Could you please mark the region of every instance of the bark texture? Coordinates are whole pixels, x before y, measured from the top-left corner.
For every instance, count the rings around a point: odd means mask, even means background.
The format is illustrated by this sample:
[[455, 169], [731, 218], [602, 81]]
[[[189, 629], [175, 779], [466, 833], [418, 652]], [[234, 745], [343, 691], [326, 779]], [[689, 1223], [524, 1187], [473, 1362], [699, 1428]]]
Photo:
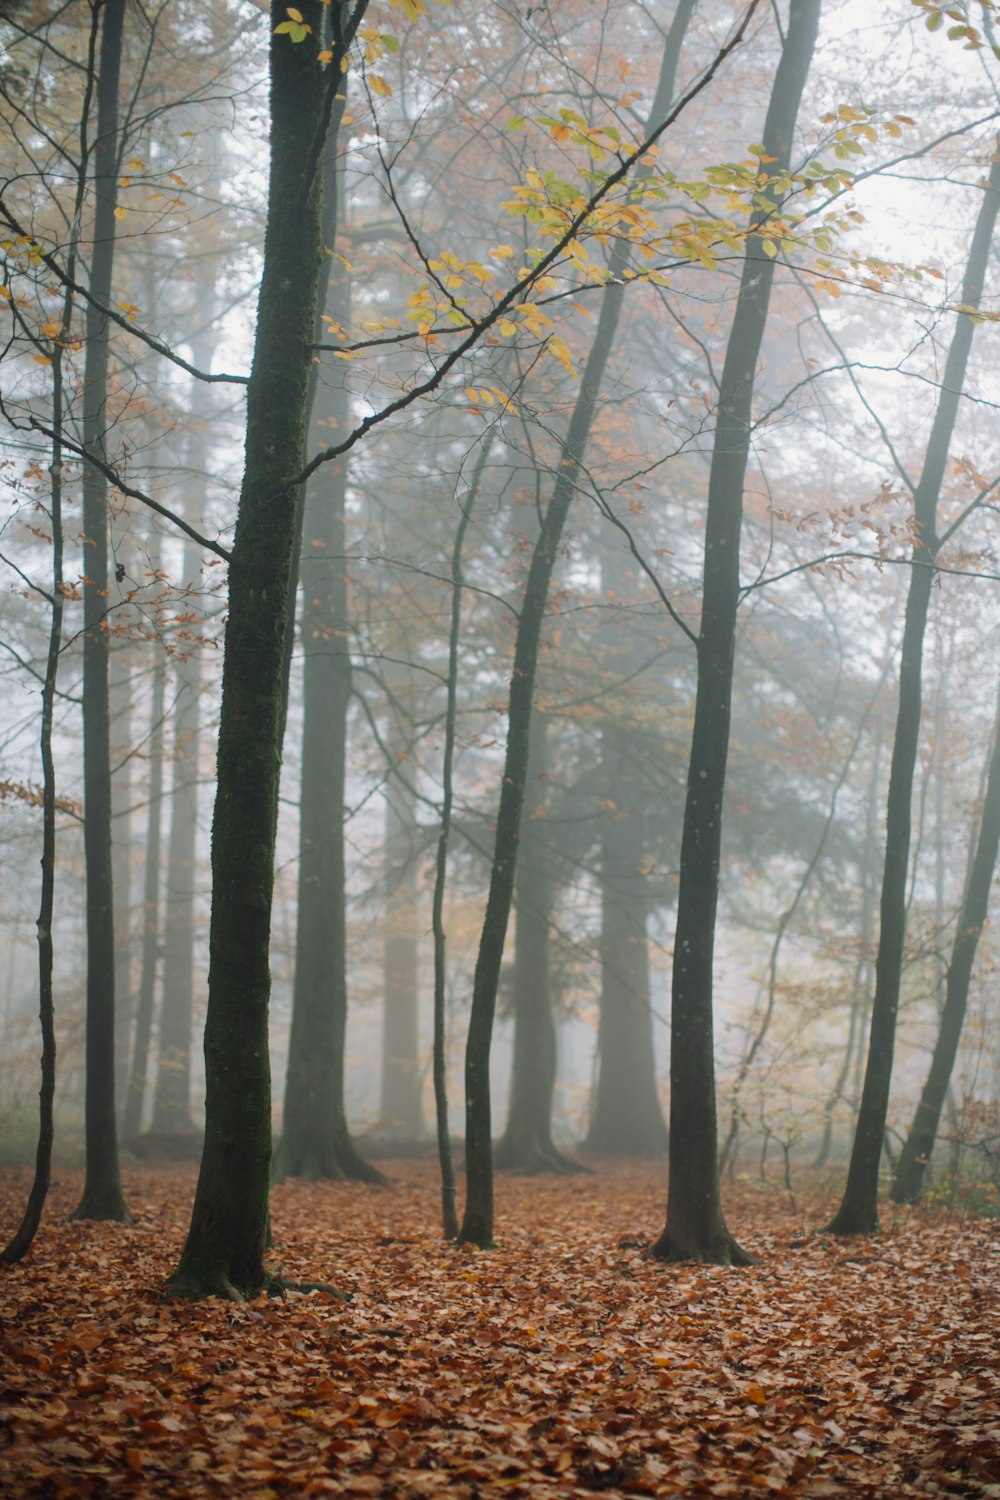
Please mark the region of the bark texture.
[[[267, 221], [253, 365], [247, 395], [246, 461], [230, 570], [230, 607], [226, 630], [212, 855], [213, 890], [208, 1009], [205, 1034], [206, 1134], [191, 1226], [170, 1290], [177, 1296], [247, 1298], [263, 1286], [271, 1153], [270, 1082], [267, 1023], [270, 986], [268, 959], [278, 783], [284, 640], [314, 325], [321, 232], [321, 177], [307, 169], [324, 122], [324, 77], [313, 48], [273, 33], [284, 18], [284, 6], [275, 4], [271, 22], [271, 152]], [[301, 14], [318, 36], [321, 10], [318, 0], [301, 0]]]

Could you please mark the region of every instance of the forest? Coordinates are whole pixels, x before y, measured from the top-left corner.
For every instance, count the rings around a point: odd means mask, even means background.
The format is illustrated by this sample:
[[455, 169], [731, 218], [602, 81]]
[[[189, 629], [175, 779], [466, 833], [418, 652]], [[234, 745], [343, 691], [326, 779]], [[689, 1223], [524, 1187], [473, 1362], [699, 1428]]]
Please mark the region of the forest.
[[0, 574], [0, 924], [0, 1485], [11, 1496], [224, 1495], [1000, 1495], [1000, 1054], [991, 894], [1000, 843], [1000, 441], [1000, 18], [997, 0], [334, 0], [0, 0]]

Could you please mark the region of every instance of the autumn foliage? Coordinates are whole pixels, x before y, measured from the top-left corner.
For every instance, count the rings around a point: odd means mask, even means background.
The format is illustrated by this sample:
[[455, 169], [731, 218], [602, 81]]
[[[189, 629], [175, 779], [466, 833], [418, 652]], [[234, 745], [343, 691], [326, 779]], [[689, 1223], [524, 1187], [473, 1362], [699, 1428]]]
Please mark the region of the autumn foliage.
[[[243, 1306], [165, 1300], [162, 1290], [186, 1224], [195, 1175], [190, 1167], [125, 1172], [135, 1225], [66, 1222], [80, 1189], [75, 1172], [64, 1172], [51, 1196], [45, 1233], [26, 1262], [4, 1270], [0, 1291], [6, 1370], [0, 1458], [0, 1489], [8, 1496], [82, 1500], [116, 1494], [182, 1497], [324, 1495], [497, 1497], [502, 1496], [948, 1496], [995, 1495], [1000, 1481], [1000, 1367], [996, 1317], [1000, 1225], [930, 1210], [902, 1211], [881, 1239], [845, 1242], [807, 1233], [832, 1205], [813, 1194], [796, 1207], [748, 1184], [732, 1194], [731, 1222], [761, 1263], [748, 1271], [658, 1264], [643, 1253], [658, 1224], [663, 1175], [656, 1165], [617, 1167], [583, 1178], [499, 1179], [500, 1246], [489, 1254], [445, 1245], [437, 1233], [437, 1181], [429, 1163], [394, 1162], [386, 1188], [291, 1182], [274, 1190], [272, 1263], [291, 1279], [335, 1281], [350, 1301], [316, 1290]], [[0, 1177], [0, 1212], [12, 1223], [24, 1198], [23, 1172]]]

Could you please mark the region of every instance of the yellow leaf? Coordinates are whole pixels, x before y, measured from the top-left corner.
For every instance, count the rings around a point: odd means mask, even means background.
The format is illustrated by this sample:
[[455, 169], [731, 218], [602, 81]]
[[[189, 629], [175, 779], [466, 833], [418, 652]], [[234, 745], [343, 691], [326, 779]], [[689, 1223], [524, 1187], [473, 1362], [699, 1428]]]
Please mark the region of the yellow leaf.
[[754, 1404], [759, 1405], [765, 1404], [767, 1400], [767, 1396], [763, 1387], [758, 1382], [750, 1382], [746, 1391], [747, 1398]]
[[119, 220], [124, 219], [127, 215], [127, 208], [118, 205], [114, 210], [114, 217]]
[[61, 330], [61, 326], [59, 322], [54, 321], [45, 323], [40, 330], [43, 335], [50, 338], [58, 337]]
[[304, 19], [300, 11], [295, 8], [288, 7], [286, 10], [286, 14], [295, 22], [302, 24]]
[[180, 174], [172, 171], [169, 175], [172, 181], [179, 187], [187, 187], [187, 182]]
[[368, 74], [368, 83], [373, 93], [379, 96], [388, 98], [392, 96], [392, 88], [388, 81], [379, 75], [375, 74]]

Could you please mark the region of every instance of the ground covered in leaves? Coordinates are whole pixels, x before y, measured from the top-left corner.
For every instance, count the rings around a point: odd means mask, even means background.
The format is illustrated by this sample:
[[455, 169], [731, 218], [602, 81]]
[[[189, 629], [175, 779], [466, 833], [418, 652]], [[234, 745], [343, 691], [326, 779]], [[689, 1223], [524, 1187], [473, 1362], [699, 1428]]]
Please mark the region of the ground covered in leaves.
[[[133, 1226], [66, 1222], [81, 1190], [77, 1174], [62, 1172], [31, 1256], [17, 1268], [0, 1266], [0, 1338], [3, 1372], [0, 1418], [0, 1493], [8, 1497], [213, 1496], [451, 1496], [458, 1500], [569, 1496], [1000, 1496], [1000, 1224], [923, 1210], [892, 1217], [880, 1239], [839, 1241], [803, 1232], [833, 1206], [815, 1197], [796, 1210], [778, 1196], [745, 1187], [727, 1195], [729, 1224], [761, 1261], [750, 1271], [660, 1264], [643, 1257], [644, 1244], [662, 1227], [663, 1169], [605, 1164], [591, 1177], [498, 1180], [499, 1248], [488, 1253], [450, 1248], [437, 1235], [438, 1190], [431, 1162], [388, 1163], [388, 1187], [287, 1183], [274, 1193], [274, 1262], [289, 1278], [333, 1280], [353, 1295], [346, 1304], [320, 1291], [242, 1306], [165, 1302], [160, 1291], [182, 1245], [194, 1184], [193, 1167], [126, 1171]], [[0, 1231], [6, 1239], [21, 1215], [28, 1174], [0, 1172]]]

